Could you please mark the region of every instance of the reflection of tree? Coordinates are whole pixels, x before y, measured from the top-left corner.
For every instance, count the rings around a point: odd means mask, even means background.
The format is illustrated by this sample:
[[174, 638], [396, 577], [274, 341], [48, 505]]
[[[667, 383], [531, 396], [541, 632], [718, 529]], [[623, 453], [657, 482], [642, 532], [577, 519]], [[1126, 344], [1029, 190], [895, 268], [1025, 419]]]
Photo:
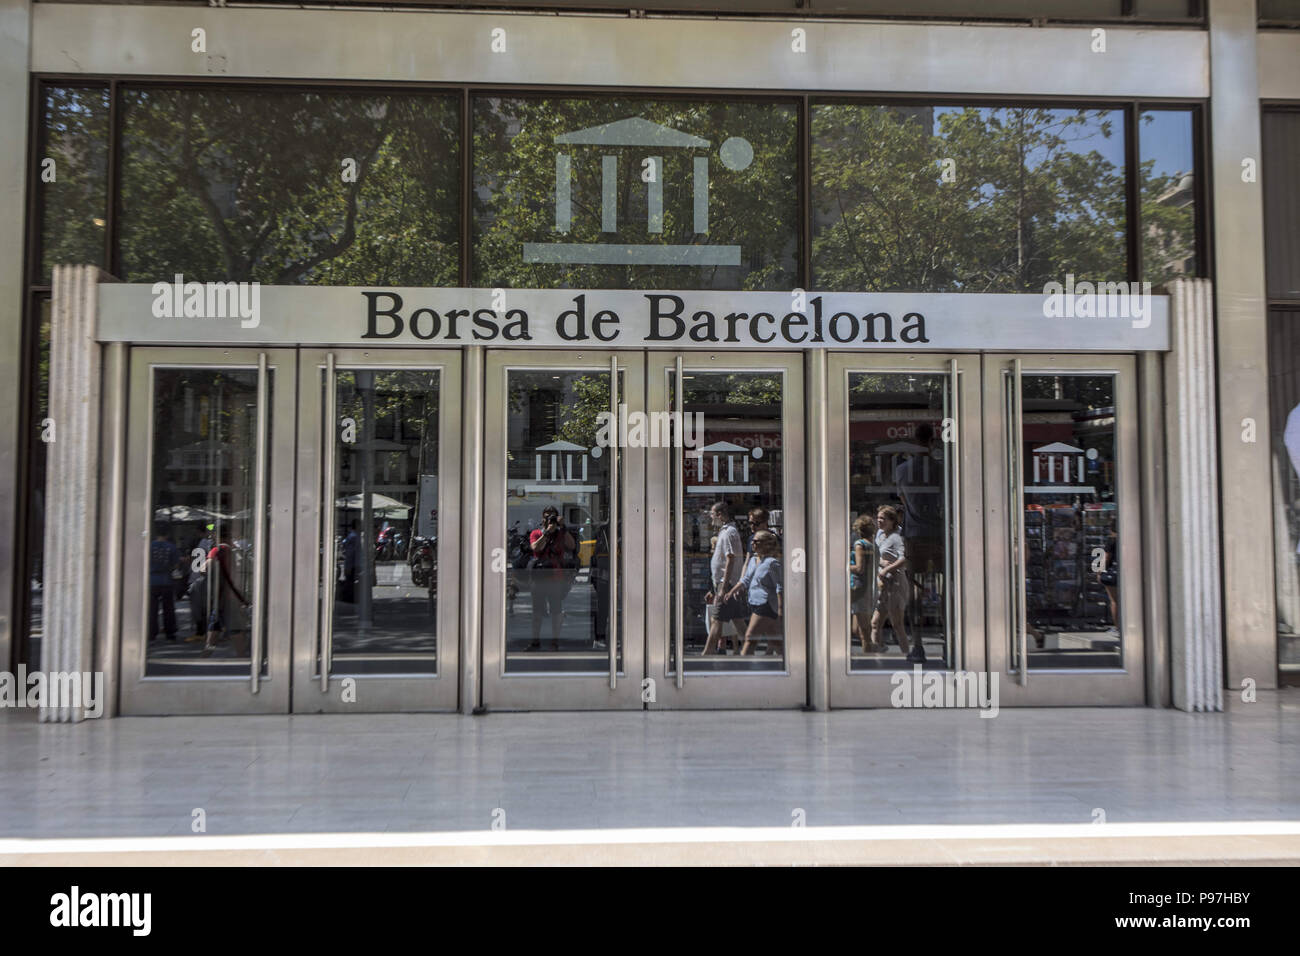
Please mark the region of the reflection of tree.
[[[1126, 278], [1125, 197], [1123, 172], [1095, 150], [1083, 151], [1089, 140], [1110, 138], [1117, 111], [969, 107], [945, 111], [934, 117], [934, 107], [816, 106], [813, 115], [814, 284], [818, 288], [852, 291], [1040, 291], [1047, 281], [1062, 281], [1066, 273], [1099, 281]], [[941, 175], [948, 159], [956, 181], [944, 182]]]
[[[455, 285], [458, 269], [458, 108], [446, 97], [204, 89], [165, 90], [149, 88], [124, 92], [121, 257], [127, 281], [155, 281], [178, 272], [195, 281], [252, 280], [278, 284]], [[356, 160], [356, 181], [344, 181], [344, 160]]]
[[[44, 150], [40, 160], [53, 159], [55, 182], [41, 184], [43, 220], [43, 243], [42, 280], [48, 283], [54, 263], [74, 263], [103, 264], [107, 185], [108, 129], [108, 90], [47, 87], [44, 114]], [[39, 179], [45, 168], [39, 161], [35, 172]]]
[[[360, 452], [368, 447], [370, 454], [371, 480], [378, 482], [387, 464], [394, 477], [388, 484], [413, 484], [411, 473], [436, 466], [438, 451], [438, 391], [436, 373], [396, 369], [363, 372], [345, 370], [338, 373], [337, 418], [340, 436], [343, 421], [350, 417], [356, 424], [355, 443], [341, 445], [340, 474], [350, 476], [348, 487], [359, 487], [365, 455]], [[401, 449], [374, 447], [373, 442], [393, 442], [403, 445]], [[384, 492], [399, 498], [413, 498], [414, 488], [410, 494]], [[412, 457], [411, 448], [420, 449], [417, 457]]]
[[[789, 289], [794, 283], [794, 255], [797, 232], [796, 113], [788, 104], [680, 101], [676, 100], [482, 98], [474, 104], [474, 159], [475, 284], [496, 287]], [[521, 243], [546, 241], [676, 244], [741, 244], [742, 267], [546, 265], [523, 262]], [[660, 147], [569, 147], [554, 143], [556, 135], [636, 116], [711, 141], [708, 150]], [[691, 157], [706, 154], [711, 162], [709, 235], [694, 233]], [[663, 158], [663, 233], [648, 233], [646, 224], [647, 184], [642, 181], [643, 159], [656, 154]], [[572, 227], [564, 236], [555, 231], [555, 155], [562, 150], [572, 155]], [[613, 234], [601, 231], [601, 157], [607, 153], [618, 157], [618, 229]], [[748, 168], [733, 172], [719, 162], [718, 146], [731, 136], [744, 137], [753, 146], [754, 160]]]

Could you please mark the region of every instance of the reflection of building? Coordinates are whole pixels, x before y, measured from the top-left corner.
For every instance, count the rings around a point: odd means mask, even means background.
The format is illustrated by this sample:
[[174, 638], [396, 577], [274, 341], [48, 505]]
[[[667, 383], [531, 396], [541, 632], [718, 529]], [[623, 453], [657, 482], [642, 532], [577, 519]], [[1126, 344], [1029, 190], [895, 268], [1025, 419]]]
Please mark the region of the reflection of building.
[[[1157, 261], [1146, 263], [1144, 268], [1147, 275], [1175, 276], [1196, 274], [1197, 260], [1195, 245], [1190, 234], [1166, 231], [1158, 222], [1151, 222], [1146, 229], [1145, 255]], [[1153, 200], [1155, 204], [1181, 210], [1188, 209], [1190, 213], [1195, 201], [1195, 186], [1193, 173], [1175, 173], [1172, 183]]]

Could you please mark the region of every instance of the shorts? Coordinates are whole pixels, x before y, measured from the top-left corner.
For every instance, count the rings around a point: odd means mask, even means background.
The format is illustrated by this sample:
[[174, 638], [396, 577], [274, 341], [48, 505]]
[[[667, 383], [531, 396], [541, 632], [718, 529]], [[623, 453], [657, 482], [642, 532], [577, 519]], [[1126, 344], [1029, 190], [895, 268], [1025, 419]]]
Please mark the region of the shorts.
[[901, 569], [895, 569], [885, 580], [876, 597], [875, 610], [887, 615], [894, 613], [900, 614], [905, 610], [908, 599], [908, 589], [907, 578]]
[[770, 619], [779, 620], [779, 616], [774, 608], [769, 604], [766, 603], [758, 605], [748, 605], [751, 614]]

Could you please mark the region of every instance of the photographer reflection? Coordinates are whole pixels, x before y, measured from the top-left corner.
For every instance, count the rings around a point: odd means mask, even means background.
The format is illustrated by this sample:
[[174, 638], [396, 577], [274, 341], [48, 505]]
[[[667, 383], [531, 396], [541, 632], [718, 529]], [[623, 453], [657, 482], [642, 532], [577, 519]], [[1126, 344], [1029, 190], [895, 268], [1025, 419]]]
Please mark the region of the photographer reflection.
[[542, 619], [549, 616], [551, 627], [551, 650], [558, 651], [560, 634], [563, 623], [563, 602], [568, 590], [569, 581], [565, 565], [567, 555], [577, 549], [576, 541], [561, 519], [558, 509], [548, 505], [542, 513], [542, 526], [531, 531], [529, 539], [531, 551], [532, 637], [529, 650], [540, 649]]
[[783, 589], [780, 542], [778, 536], [769, 531], [760, 531], [753, 537], [756, 559], [748, 565], [744, 575], [728, 594], [728, 599], [746, 592], [750, 615], [740, 655], [748, 655], [753, 645], [760, 640], [766, 641], [766, 655], [783, 654]]

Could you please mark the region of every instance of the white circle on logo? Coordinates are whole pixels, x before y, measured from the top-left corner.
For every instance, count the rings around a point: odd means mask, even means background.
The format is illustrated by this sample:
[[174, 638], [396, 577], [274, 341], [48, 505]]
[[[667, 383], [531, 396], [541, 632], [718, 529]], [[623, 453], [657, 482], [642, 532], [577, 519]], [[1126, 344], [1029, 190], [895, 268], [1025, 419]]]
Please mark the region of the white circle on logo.
[[598, 445], [592, 448], [590, 452], [591, 457], [595, 458], [599, 458], [603, 453], [602, 447]]
[[752, 456], [756, 459], [760, 459], [763, 454], [762, 448], [755, 446], [751, 451]]
[[730, 137], [721, 144], [719, 151], [719, 155], [723, 165], [732, 170], [737, 171], [743, 170], [750, 166], [754, 157], [753, 148], [749, 141], [741, 137]]
[[1099, 456], [1099, 452], [1094, 448], [1090, 448], [1086, 450], [1086, 457], [1090, 460], [1096, 460]]

